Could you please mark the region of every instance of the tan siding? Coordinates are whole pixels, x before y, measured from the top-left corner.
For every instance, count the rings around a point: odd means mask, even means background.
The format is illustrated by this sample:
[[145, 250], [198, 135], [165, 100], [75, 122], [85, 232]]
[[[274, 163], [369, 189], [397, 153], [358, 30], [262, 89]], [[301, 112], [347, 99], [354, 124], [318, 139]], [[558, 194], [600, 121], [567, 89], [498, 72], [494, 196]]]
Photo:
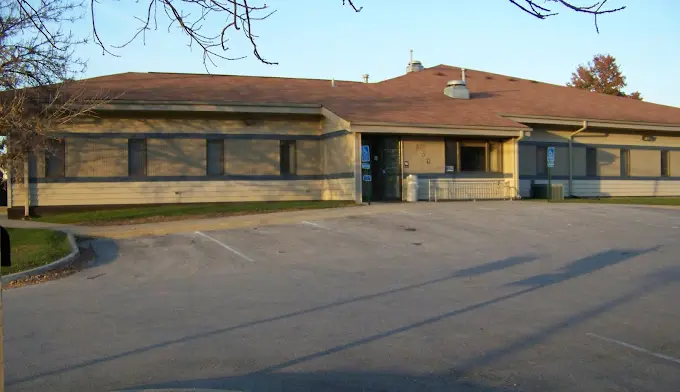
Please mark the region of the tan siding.
[[657, 177], [661, 175], [661, 152], [654, 150], [630, 150], [630, 176], [650, 176]]
[[225, 143], [225, 173], [236, 175], [276, 175], [280, 174], [279, 163], [280, 165], [280, 142], [277, 140], [227, 140]]
[[342, 136], [330, 138], [322, 141], [322, 156], [323, 160], [324, 174], [350, 173], [354, 172], [354, 159], [355, 151], [353, 150], [354, 142], [354, 134], [348, 134]]
[[669, 161], [670, 171], [670, 175], [676, 177], [680, 177], [680, 151], [670, 151], [669, 153], [670, 163]]
[[147, 175], [151, 176], [206, 175], [206, 163], [205, 159], [206, 149], [206, 141], [203, 139], [147, 139]]
[[[37, 184], [39, 195], [32, 189], [33, 205], [49, 206], [54, 205], [94, 205], [117, 204], [174, 203], [257, 201], [300, 200], [353, 200], [353, 179], [338, 179], [333, 180], [261, 181], [180, 181], [156, 182], [85, 183], [45, 183]], [[25, 193], [19, 188], [19, 197]]]
[[128, 155], [128, 139], [110, 138], [89, 139], [77, 138], [72, 138], [66, 140], [66, 177], [105, 177], [112, 176], [116, 177], [127, 176]]
[[603, 176], [620, 176], [621, 172], [620, 161], [620, 149], [606, 148], [597, 148], [597, 159], [598, 175]]
[[445, 143], [443, 139], [423, 138], [403, 138], [403, 160], [409, 163], [408, 167], [404, 166], [404, 173], [408, 174], [431, 173], [445, 173]]
[[76, 124], [71, 124], [60, 128], [61, 131], [94, 133], [105, 132], [144, 132], [149, 133], [153, 132], [172, 133], [213, 133], [236, 134], [320, 134], [321, 127], [319, 118], [305, 118], [300, 120], [280, 118], [273, 119], [257, 117], [251, 125], [246, 125], [246, 121], [230, 116], [217, 116], [203, 115], [199, 118], [185, 116], [163, 117], [156, 116], [140, 117], [129, 117], [125, 118], [115, 117], [83, 118]]
[[536, 147], [531, 145], [524, 145], [520, 144], [519, 149], [519, 167], [520, 175], [527, 175], [531, 176], [536, 175]]
[[301, 175], [313, 175], [322, 174], [321, 149], [321, 142], [316, 140], [298, 140], [296, 143], [296, 153], [297, 169], [296, 174]]
[[573, 180], [574, 196], [587, 197], [646, 196], [680, 196], [680, 181], [664, 180], [604, 180], [600, 181], [596, 180]]
[[586, 163], [586, 148], [582, 147], [573, 147], [572, 154], [573, 152], [573, 173], [572, 173], [574, 177], [579, 176], [586, 176], [587, 172]]

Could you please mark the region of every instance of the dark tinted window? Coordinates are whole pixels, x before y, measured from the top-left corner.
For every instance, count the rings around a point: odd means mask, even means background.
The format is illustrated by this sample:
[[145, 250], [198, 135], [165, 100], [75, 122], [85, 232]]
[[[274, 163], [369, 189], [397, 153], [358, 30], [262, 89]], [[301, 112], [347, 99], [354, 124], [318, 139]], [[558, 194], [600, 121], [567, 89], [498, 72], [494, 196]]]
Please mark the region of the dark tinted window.
[[536, 149], [536, 171], [537, 175], [547, 175], [547, 147], [543, 146], [538, 146]]
[[220, 175], [224, 174], [224, 140], [207, 140], [206, 163], [207, 175]]
[[45, 157], [45, 176], [50, 178], [65, 177], [65, 142], [57, 140], [50, 140], [46, 146]]
[[130, 139], [128, 142], [128, 176], [146, 176], [147, 172], [147, 164], [146, 160], [147, 156], [146, 141], [145, 139]]
[[295, 174], [296, 169], [295, 150], [295, 141], [280, 141], [280, 175], [286, 175]]
[[590, 177], [597, 176], [597, 152], [595, 148], [586, 148], [586, 175]]

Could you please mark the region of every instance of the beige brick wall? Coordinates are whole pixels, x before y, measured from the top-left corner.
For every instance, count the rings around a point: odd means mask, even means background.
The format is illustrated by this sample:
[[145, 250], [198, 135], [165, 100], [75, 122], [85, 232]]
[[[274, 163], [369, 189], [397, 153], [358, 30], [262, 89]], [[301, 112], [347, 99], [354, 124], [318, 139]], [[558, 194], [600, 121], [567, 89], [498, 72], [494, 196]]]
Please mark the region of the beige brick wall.
[[280, 174], [279, 164], [280, 164], [280, 140], [227, 140], [225, 143], [225, 173], [236, 175], [276, 175]]
[[521, 143], [519, 147], [520, 151], [519, 162], [519, 167], [520, 175], [527, 175], [529, 176], [536, 175], [536, 146], [530, 145], [521, 145]]
[[620, 149], [616, 148], [597, 148], [597, 158], [598, 176], [620, 176], [621, 172], [620, 161]]
[[105, 177], [112, 176], [116, 177], [127, 176], [128, 155], [128, 139], [110, 138], [87, 139], [83, 138], [71, 138], [66, 141], [66, 177]]
[[404, 162], [404, 174], [432, 173], [445, 173], [445, 143], [443, 139], [437, 138], [403, 138], [403, 160], [408, 163], [408, 168]]
[[296, 174], [301, 175], [313, 175], [322, 174], [321, 142], [317, 140], [298, 140], [296, 143], [296, 153], [297, 169]]
[[321, 122], [319, 117], [297, 117], [293, 119], [280, 116], [253, 116], [247, 125], [245, 119], [230, 115], [212, 115], [204, 113], [191, 116], [173, 115], [160, 115], [140, 117], [132, 116], [123, 117], [103, 116], [96, 118], [82, 118], [76, 123], [61, 127], [60, 131], [93, 133], [104, 132], [133, 132], [192, 133], [256, 134], [321, 134]]
[[630, 150], [630, 176], [652, 176], [656, 177], [661, 175], [661, 152], [653, 150]]
[[354, 134], [348, 134], [346, 135], [322, 140], [322, 155], [324, 174], [328, 174], [349, 173], [354, 171], [354, 161], [355, 151], [353, 150], [354, 142]]
[[205, 175], [206, 173], [206, 141], [202, 139], [147, 139], [147, 176]]
[[670, 151], [669, 154], [669, 158], [670, 160], [669, 165], [670, 171], [669, 175], [676, 177], [680, 177], [680, 151]]
[[586, 148], [582, 147], [573, 147], [573, 163], [572, 161], [573, 167], [573, 176], [586, 176], [587, 172], [586, 159]]

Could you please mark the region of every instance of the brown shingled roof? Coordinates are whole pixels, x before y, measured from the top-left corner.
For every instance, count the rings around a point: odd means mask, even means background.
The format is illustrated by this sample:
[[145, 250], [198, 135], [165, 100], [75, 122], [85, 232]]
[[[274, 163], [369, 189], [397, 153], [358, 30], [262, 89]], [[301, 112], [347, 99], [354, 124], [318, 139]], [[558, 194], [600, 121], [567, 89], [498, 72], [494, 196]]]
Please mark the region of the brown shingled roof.
[[422, 71], [375, 83], [336, 81], [334, 88], [329, 80], [219, 75], [152, 73], [125, 73], [83, 80], [90, 89], [106, 89], [109, 94], [123, 100], [158, 101], [207, 101], [223, 103], [320, 104], [350, 122], [383, 122], [388, 123], [465, 126], [523, 127], [500, 114], [505, 114], [657, 123], [680, 125], [680, 108], [637, 101], [632, 99], [589, 92], [577, 89], [473, 70], [466, 70], [467, 84], [471, 92], [471, 100], [456, 100], [443, 95], [443, 90], [448, 80], [460, 79], [461, 68], [439, 65]]

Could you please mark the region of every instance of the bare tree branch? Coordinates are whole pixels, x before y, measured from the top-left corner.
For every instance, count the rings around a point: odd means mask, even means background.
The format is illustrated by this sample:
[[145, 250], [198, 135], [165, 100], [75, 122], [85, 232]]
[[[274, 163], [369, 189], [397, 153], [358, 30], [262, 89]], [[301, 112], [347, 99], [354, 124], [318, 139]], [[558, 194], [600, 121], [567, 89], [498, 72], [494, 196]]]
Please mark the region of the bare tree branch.
[[625, 9], [627, 7], [624, 6], [612, 8], [604, 8], [608, 0], [604, 0], [598, 1], [589, 5], [575, 5], [573, 1], [557, 0], [543, 0], [544, 6], [537, 5], [537, 0], [508, 0], [513, 4], [525, 12], [537, 18], [542, 19], [557, 15], [559, 13], [553, 11], [550, 5], [546, 4], [551, 2], [562, 6], [573, 11], [593, 15], [594, 19], [594, 24], [597, 32], [599, 33], [598, 16], [611, 13], [614, 13]]

